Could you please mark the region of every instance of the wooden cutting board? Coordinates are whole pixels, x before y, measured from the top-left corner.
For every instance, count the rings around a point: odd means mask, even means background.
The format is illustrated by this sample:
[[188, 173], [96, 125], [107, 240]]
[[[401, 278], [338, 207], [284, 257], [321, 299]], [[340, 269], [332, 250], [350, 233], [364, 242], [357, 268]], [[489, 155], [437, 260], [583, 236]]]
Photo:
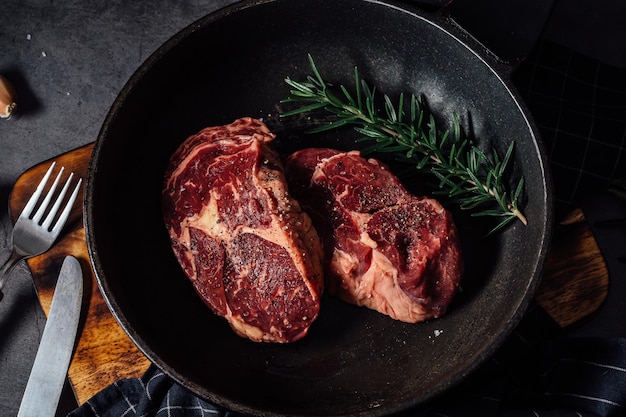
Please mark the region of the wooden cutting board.
[[[48, 315], [55, 284], [64, 256], [71, 254], [81, 261], [85, 279], [85, 296], [78, 340], [68, 373], [69, 379], [80, 405], [107, 386], [119, 379], [138, 377], [148, 368], [149, 362], [124, 332], [110, 311], [98, 287], [89, 259], [82, 219], [82, 205], [76, 203], [68, 223], [58, 242], [45, 254], [29, 259], [28, 263], [43, 311]], [[606, 298], [609, 282], [608, 271], [596, 242], [580, 211], [556, 229], [550, 254], [547, 261], [544, 278], [535, 299], [563, 327], [571, 325], [594, 312]], [[14, 186], [9, 202], [11, 215], [14, 222], [52, 161], [47, 161], [33, 167], [21, 175]], [[93, 144], [89, 144], [54, 158], [59, 166], [65, 166], [67, 170], [85, 179]], [[84, 197], [81, 191], [79, 202]]]

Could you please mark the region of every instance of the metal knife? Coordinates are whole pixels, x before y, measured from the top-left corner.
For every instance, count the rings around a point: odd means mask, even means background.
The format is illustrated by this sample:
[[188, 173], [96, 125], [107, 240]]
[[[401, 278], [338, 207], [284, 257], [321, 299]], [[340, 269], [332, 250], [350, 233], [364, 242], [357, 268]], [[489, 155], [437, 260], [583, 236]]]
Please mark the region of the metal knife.
[[79, 322], [83, 295], [83, 278], [81, 266], [77, 259], [72, 256], [67, 256], [64, 260], [55, 289], [50, 310], [41, 340], [18, 413], [18, 417], [51, 417], [55, 415], [73, 351]]

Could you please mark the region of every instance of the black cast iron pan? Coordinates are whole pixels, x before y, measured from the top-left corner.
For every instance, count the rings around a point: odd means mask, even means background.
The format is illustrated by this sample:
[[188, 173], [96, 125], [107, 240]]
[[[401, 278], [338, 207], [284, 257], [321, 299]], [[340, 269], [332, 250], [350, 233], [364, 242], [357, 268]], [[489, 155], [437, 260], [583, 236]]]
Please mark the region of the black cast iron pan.
[[[88, 247], [99, 285], [116, 318], [147, 357], [181, 384], [203, 398], [237, 411], [258, 415], [329, 416], [388, 415], [422, 403], [452, 387], [481, 365], [511, 332], [525, 310], [539, 281], [550, 238], [552, 201], [545, 157], [528, 113], [509, 84], [507, 70], [475, 42], [439, 15], [424, 15], [416, 9], [385, 2], [358, 0], [245, 1], [212, 14], [182, 30], [153, 54], [131, 78], [114, 103], [98, 137], [89, 169], [85, 213]], [[353, 135], [345, 131], [307, 137], [298, 127], [278, 118], [280, 100], [289, 94], [283, 77], [301, 79], [310, 72], [306, 54], [310, 53], [327, 80], [350, 85], [355, 64], [363, 78], [391, 97], [402, 91], [423, 93], [434, 113], [445, 118], [456, 110], [466, 131], [502, 150], [515, 139], [515, 172], [526, 179], [524, 210], [530, 224], [516, 223], [489, 240], [482, 240], [484, 231], [475, 220], [462, 213], [456, 213], [465, 252], [466, 270], [462, 291], [443, 318], [416, 325], [402, 324], [378, 313], [324, 297], [320, 316], [305, 339], [288, 345], [254, 343], [234, 335], [224, 320], [215, 316], [197, 297], [171, 253], [160, 210], [161, 178], [170, 155], [185, 138], [206, 126], [228, 123], [242, 116], [262, 117], [280, 135], [276, 143], [282, 152], [306, 146], [331, 146], [354, 149]]]

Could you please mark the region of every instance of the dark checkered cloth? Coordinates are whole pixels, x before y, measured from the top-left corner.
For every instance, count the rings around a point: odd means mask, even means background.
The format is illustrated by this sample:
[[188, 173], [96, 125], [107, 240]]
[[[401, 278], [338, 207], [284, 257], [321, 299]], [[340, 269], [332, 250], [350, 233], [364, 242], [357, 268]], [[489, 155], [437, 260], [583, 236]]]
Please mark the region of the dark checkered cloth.
[[562, 214], [580, 204], [582, 200], [607, 187], [608, 183], [616, 179], [626, 179], [626, 69], [614, 67], [576, 53], [570, 49], [548, 42], [542, 42], [514, 74], [513, 80], [525, 100], [536, 123], [546, 147], [553, 177], [557, 212]]

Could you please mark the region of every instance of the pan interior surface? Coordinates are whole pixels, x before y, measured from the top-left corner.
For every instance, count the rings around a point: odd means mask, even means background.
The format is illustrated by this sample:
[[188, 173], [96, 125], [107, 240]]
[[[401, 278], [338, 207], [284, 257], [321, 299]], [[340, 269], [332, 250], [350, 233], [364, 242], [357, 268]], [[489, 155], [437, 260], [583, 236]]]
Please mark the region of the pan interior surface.
[[[242, 3], [209, 15], [177, 34], [141, 66], [115, 101], [96, 143], [90, 170], [85, 210], [88, 246], [98, 281], [113, 313], [141, 350], [161, 369], [201, 397], [234, 410], [257, 415], [327, 416], [386, 415], [424, 402], [458, 383], [488, 358], [520, 319], [538, 282], [546, 250], [551, 213], [544, 157], [532, 126], [505, 80], [465, 43], [421, 15], [386, 3], [354, 0], [303, 0]], [[206, 126], [225, 124], [245, 115], [262, 119], [277, 133], [276, 146], [284, 153], [303, 147], [329, 146], [345, 149], [356, 149], [352, 131], [337, 131], [318, 136], [303, 134], [302, 119], [280, 119], [281, 102], [290, 92], [283, 78], [303, 79], [310, 71], [306, 54], [311, 54], [323, 76], [330, 82], [351, 86], [355, 66], [370, 85], [394, 98], [401, 92], [422, 93], [434, 114], [449, 120], [456, 111], [465, 130], [503, 151], [511, 140], [515, 140], [515, 172], [526, 177], [525, 213], [530, 223], [525, 227], [519, 221], [489, 240], [469, 216], [458, 213], [457, 221], [463, 243], [466, 272], [462, 282], [463, 289], [444, 317], [419, 324], [400, 323], [373, 311], [324, 296], [320, 315], [305, 338], [293, 344], [258, 344], [236, 336], [224, 320], [214, 315], [199, 299], [174, 258], [161, 215], [160, 199], [163, 176], [169, 157], [183, 140]]]

